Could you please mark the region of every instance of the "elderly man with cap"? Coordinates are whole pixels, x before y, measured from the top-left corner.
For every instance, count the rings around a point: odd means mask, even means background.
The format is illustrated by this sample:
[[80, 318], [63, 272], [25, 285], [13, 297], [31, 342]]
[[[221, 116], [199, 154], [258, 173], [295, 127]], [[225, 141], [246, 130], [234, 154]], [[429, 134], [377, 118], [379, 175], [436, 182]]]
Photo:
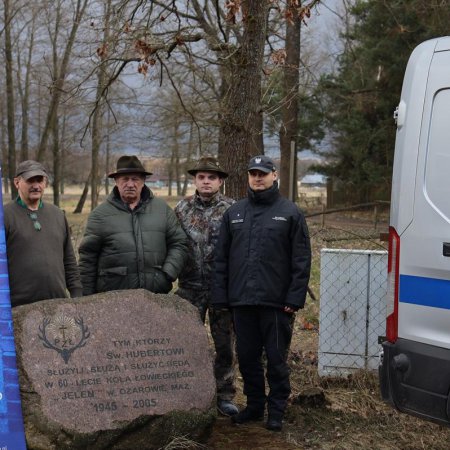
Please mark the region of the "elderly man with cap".
[[18, 198], [4, 207], [4, 219], [7, 251], [11, 301], [12, 307], [47, 299], [67, 297], [68, 290], [72, 298], [82, 296], [82, 291], [77, 264], [70, 236], [69, 227], [63, 211], [52, 204], [44, 202], [42, 198], [47, 185], [48, 177], [46, 170], [39, 162], [29, 160], [21, 162], [18, 166], [14, 180], [14, 184], [18, 191]]
[[[280, 431], [290, 392], [289, 369], [287, 357], [292, 335], [295, 311], [304, 307], [310, 271], [311, 256], [310, 243], [307, 226], [303, 215], [296, 205], [279, 194], [276, 168], [272, 160], [265, 155], [252, 157], [248, 166], [248, 197], [237, 202], [228, 209], [224, 216], [216, 249], [215, 272], [212, 300], [212, 306], [217, 308], [230, 307], [233, 315], [239, 368], [244, 382], [244, 393], [247, 398], [247, 407], [231, 419], [236, 424], [262, 420], [267, 403], [268, 416], [266, 426], [269, 430]], [[270, 391], [266, 396], [264, 368], [262, 362], [263, 349], [267, 358], [266, 376]]]
[[215, 375], [217, 387], [217, 406], [220, 413], [229, 416], [239, 413], [237, 407], [232, 403], [235, 393], [234, 334], [232, 328], [232, 320], [229, 310], [213, 310], [209, 308], [215, 245], [217, 241], [221, 222], [224, 213], [234, 201], [219, 192], [224, 180], [228, 175], [220, 166], [217, 160], [212, 157], [203, 157], [187, 172], [194, 177], [195, 194], [180, 201], [175, 208], [175, 212], [180, 221], [182, 226], [188, 237], [189, 255], [187, 263], [179, 277], [179, 290], [175, 293], [186, 299], [198, 308], [202, 321], [205, 322], [207, 311], [210, 328], [216, 351], [215, 362]]
[[172, 209], [162, 200], [155, 197], [152, 192], [145, 184], [146, 176], [150, 175], [136, 156], [121, 156], [117, 162], [117, 170], [107, 176], [115, 179], [115, 186], [107, 200], [92, 211], [89, 216], [84, 236], [79, 249], [80, 258], [79, 263], [84, 295], [114, 290], [143, 288], [156, 293], [168, 293], [172, 288], [172, 283], [178, 276], [184, 265], [187, 254], [187, 239]]

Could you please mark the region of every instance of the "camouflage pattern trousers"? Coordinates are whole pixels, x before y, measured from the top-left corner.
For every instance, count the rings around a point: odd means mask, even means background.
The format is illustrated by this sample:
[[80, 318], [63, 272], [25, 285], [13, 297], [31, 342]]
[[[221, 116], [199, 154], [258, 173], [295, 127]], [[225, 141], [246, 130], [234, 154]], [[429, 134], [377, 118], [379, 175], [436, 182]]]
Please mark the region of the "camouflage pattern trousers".
[[210, 291], [204, 290], [195, 290], [180, 288], [174, 293], [185, 299], [198, 308], [203, 324], [206, 320], [206, 313], [208, 313], [209, 324], [211, 333], [215, 348], [215, 354], [214, 371], [216, 380], [217, 392], [217, 399], [220, 400], [232, 401], [236, 393], [235, 382], [235, 337], [233, 329], [232, 316], [230, 310], [217, 310], [213, 308], [209, 308], [210, 296]]

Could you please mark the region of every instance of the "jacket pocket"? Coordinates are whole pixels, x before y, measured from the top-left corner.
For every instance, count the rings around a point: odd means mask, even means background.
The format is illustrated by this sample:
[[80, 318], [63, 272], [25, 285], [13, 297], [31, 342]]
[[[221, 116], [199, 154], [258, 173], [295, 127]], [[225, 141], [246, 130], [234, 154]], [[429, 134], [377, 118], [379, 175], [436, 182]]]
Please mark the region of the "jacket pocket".
[[281, 258], [282, 259], [289, 257], [291, 249], [291, 240], [289, 236], [290, 230], [290, 223], [282, 221], [277, 222], [273, 221], [266, 225], [263, 229], [262, 237], [265, 244], [260, 254], [265, 258], [269, 257], [271, 261], [276, 261]]
[[129, 289], [128, 283], [127, 272], [128, 274], [127, 267], [111, 267], [111, 268], [100, 269], [97, 284], [97, 291], [102, 292], [116, 290]]

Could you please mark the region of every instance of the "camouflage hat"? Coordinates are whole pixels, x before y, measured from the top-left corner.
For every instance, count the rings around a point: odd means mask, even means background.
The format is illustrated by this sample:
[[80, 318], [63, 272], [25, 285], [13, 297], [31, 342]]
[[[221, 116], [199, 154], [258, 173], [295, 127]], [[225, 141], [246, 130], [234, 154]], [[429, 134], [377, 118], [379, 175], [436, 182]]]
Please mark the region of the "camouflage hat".
[[129, 173], [137, 174], [141, 174], [145, 176], [152, 175], [152, 173], [146, 171], [140, 160], [135, 156], [129, 156], [125, 155], [120, 157], [117, 162], [117, 167], [116, 171], [108, 175], [109, 178], [114, 178], [119, 175], [124, 174], [131, 174]]
[[197, 172], [203, 171], [210, 172], [215, 172], [219, 174], [220, 178], [228, 178], [228, 173], [223, 170], [220, 166], [216, 158], [212, 157], [201, 157], [195, 164], [192, 168], [187, 170], [188, 173], [195, 176]]
[[48, 177], [46, 170], [42, 164], [36, 161], [32, 160], [27, 160], [20, 163], [17, 167], [16, 173], [15, 177], [22, 177], [25, 181], [33, 177], [39, 176]]

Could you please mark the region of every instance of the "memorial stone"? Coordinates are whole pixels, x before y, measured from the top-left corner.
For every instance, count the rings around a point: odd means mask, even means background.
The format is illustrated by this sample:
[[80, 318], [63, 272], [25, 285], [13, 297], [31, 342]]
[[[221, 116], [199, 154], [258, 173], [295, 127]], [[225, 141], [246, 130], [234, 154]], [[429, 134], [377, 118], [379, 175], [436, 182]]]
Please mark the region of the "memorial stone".
[[28, 449], [157, 449], [182, 435], [199, 443], [206, 438], [215, 418], [215, 383], [212, 359], [207, 333], [194, 306], [175, 295], [157, 295], [143, 289], [103, 293], [77, 299], [48, 300], [14, 308], [13, 312], [22, 403]]

